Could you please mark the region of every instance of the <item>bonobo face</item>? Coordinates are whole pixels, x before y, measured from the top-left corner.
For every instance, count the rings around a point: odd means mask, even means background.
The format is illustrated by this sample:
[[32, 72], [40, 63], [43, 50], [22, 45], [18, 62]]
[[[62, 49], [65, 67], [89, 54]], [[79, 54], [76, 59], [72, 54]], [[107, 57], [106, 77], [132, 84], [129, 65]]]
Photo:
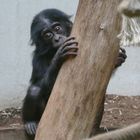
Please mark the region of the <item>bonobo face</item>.
[[64, 42], [66, 38], [66, 32], [63, 26], [58, 22], [54, 22], [50, 23], [51, 22], [47, 23], [47, 26], [42, 30], [41, 35], [46, 44], [48, 44], [55, 48], [59, 48]]

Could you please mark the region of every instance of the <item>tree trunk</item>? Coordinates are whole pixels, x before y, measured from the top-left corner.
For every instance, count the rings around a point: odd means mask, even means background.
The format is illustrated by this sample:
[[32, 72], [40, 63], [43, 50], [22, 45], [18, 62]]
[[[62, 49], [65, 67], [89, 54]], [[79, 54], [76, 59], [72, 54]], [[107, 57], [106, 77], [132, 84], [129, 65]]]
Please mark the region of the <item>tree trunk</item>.
[[71, 59], [64, 64], [59, 74], [54, 87], [52, 93], [45, 110], [38, 128], [35, 140], [80, 140], [89, 136], [94, 126], [97, 119], [96, 115], [100, 109], [106, 88], [110, 78], [114, 64], [118, 54], [119, 45], [118, 43], [117, 36], [119, 29], [119, 22], [117, 12], [117, 6], [121, 0], [80, 0], [72, 35], [76, 37], [79, 43], [79, 54], [75, 59]]

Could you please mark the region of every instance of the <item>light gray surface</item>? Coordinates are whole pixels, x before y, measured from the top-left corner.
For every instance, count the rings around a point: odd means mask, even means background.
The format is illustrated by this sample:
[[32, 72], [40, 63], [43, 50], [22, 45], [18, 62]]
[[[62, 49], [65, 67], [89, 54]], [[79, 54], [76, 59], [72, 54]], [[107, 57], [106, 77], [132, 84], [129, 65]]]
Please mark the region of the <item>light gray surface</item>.
[[11, 106], [18, 106], [25, 95], [31, 73], [31, 54], [33, 47], [29, 47], [30, 33], [30, 26], [33, 16], [42, 10], [48, 8], [57, 8], [62, 10], [71, 15], [74, 15], [76, 12], [76, 8], [78, 4], [78, 0], [74, 0], [76, 1], [72, 2], [69, 0], [59, 0], [61, 1], [53, 0], [0, 0], [1, 1], [0, 8], [0, 49], [1, 47], [0, 56], [0, 80], [1, 78], [0, 85], [0, 109], [3, 108]]

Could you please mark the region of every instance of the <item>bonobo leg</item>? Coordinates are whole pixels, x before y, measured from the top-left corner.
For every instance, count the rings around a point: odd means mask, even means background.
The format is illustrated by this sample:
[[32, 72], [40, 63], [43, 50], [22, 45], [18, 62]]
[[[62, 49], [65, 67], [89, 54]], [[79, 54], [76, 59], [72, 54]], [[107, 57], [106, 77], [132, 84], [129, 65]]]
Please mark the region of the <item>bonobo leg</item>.
[[43, 111], [45, 107], [45, 102], [41, 96], [40, 95], [40, 88], [36, 86], [30, 86], [28, 90], [27, 94], [24, 100], [23, 109], [23, 120], [25, 124], [25, 129], [27, 133], [27, 134], [31, 135], [35, 135], [38, 123], [38, 122], [40, 119]]
[[99, 111], [96, 115], [95, 119], [96, 121], [94, 125], [93, 123], [93, 128], [91, 133], [90, 136], [92, 136], [98, 133], [100, 129], [100, 126], [102, 119], [104, 111], [104, 106], [105, 98], [105, 94], [102, 100], [101, 106], [99, 107]]
[[[104, 106], [105, 98], [105, 94], [103, 100], [102, 98], [102, 103], [100, 107], [99, 106], [99, 111], [96, 116], [95, 121], [96, 119], [96, 123], [94, 124], [93, 125], [93, 129], [91, 133], [91, 135], [93, 135], [97, 134], [100, 129], [100, 126], [102, 119], [104, 111]], [[119, 49], [119, 53], [114, 67], [117, 68], [123, 64], [121, 63], [124, 63], [127, 57], [125, 49], [121, 48]], [[106, 93], [106, 91], [103, 92]]]

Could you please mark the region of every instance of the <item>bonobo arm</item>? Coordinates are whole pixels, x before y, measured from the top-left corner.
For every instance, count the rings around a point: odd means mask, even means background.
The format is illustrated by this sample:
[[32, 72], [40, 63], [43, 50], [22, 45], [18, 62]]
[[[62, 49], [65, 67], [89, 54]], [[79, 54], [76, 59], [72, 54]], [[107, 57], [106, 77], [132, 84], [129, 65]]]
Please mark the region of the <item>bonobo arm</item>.
[[33, 85], [31, 85], [28, 90], [27, 93], [27, 94], [24, 100], [23, 109], [22, 108], [23, 112], [22, 111], [23, 115], [23, 120], [25, 124], [25, 127], [27, 134], [34, 135], [36, 131], [37, 125], [42, 113], [44, 108], [45, 108], [45, 105], [42, 104], [46, 104], [45, 103], [43, 99], [40, 95], [40, 87]]
[[46, 94], [46, 91], [50, 93], [51, 93], [53, 87], [57, 77], [59, 71], [64, 61], [69, 58], [69, 56], [75, 57], [76, 55], [77, 57], [78, 46], [77, 48], [78, 43], [76, 42], [74, 37], [68, 37], [61, 47], [59, 48], [54, 56], [48, 69], [44, 76], [44, 77], [41, 81], [41, 86], [40, 84], [41, 89], [41, 93], [42, 92], [45, 98]]

